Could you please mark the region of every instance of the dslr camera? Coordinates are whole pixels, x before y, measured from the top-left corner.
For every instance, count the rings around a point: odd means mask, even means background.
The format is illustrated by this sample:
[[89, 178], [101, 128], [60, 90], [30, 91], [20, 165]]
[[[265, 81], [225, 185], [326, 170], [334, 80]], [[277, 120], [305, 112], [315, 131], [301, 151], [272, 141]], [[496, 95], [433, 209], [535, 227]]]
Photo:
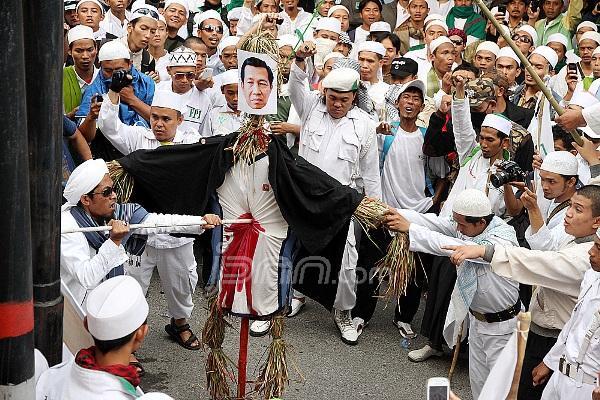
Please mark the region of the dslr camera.
[[521, 168], [518, 164], [513, 161], [504, 160], [496, 163], [497, 171], [490, 176], [490, 181], [495, 188], [498, 188], [510, 182], [526, 182], [527, 176], [525, 172]]

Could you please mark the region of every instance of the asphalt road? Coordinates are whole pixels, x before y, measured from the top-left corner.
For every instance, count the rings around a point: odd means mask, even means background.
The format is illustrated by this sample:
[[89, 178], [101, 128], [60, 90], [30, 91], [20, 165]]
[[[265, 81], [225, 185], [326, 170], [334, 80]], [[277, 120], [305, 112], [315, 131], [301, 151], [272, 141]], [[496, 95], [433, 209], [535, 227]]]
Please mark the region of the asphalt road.
[[[386, 307], [381, 301], [370, 324], [360, 338], [358, 346], [347, 346], [341, 342], [338, 331], [329, 313], [317, 303], [309, 301], [304, 309], [298, 316], [286, 320], [286, 332], [284, 337], [293, 348], [291, 356], [301, 372], [303, 379], [295, 373], [291, 374], [293, 380], [282, 399], [287, 400], [359, 400], [364, 399], [385, 400], [426, 399], [426, 382], [429, 377], [447, 376], [450, 364], [450, 355], [416, 364], [407, 359], [408, 351], [422, 346], [425, 340], [420, 336], [411, 342], [407, 350], [401, 344], [401, 337], [392, 322], [394, 311], [392, 305]], [[161, 391], [179, 400], [188, 399], [209, 399], [205, 386], [204, 364], [206, 354], [202, 351], [189, 351], [172, 342], [164, 331], [164, 326], [168, 323], [166, 301], [160, 291], [160, 284], [155, 273], [149, 292], [150, 313], [148, 321], [150, 332], [138, 354], [147, 371], [141, 386], [146, 391]], [[265, 353], [270, 340], [267, 336], [260, 338], [249, 338], [248, 380], [258, 376], [258, 362]], [[451, 387], [464, 400], [471, 399], [466, 359], [460, 359]], [[206, 315], [206, 303], [199, 289], [195, 295], [195, 307], [191, 323], [192, 328], [199, 337]], [[235, 328], [227, 332], [224, 347], [226, 353], [232, 360], [238, 360], [239, 318], [230, 318]], [[418, 330], [422, 315], [423, 303], [413, 324], [414, 329]]]

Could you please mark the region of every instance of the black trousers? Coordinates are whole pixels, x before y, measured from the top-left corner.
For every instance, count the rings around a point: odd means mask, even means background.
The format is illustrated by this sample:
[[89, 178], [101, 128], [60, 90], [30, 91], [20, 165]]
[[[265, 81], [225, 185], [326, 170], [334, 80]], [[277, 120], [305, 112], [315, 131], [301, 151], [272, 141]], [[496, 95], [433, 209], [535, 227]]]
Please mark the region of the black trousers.
[[424, 314], [421, 326], [421, 334], [428, 338], [431, 346], [439, 350], [441, 350], [444, 343], [443, 330], [445, 320], [455, 282], [457, 277], [456, 268], [450, 261], [448, 257], [435, 256], [433, 261], [429, 278], [429, 286]]
[[529, 331], [523, 363], [518, 392], [518, 400], [539, 400], [541, 397], [546, 384], [544, 384], [537, 386], [533, 386], [532, 377], [532, 370], [539, 364], [554, 345], [558, 339], [554, 338], [541, 336]]
[[419, 253], [415, 255], [417, 257], [415, 277], [408, 285], [405, 294], [398, 299], [398, 304], [395, 310], [395, 321], [400, 321], [406, 323], [411, 323], [419, 308], [422, 291], [427, 286], [426, 277], [430, 275], [432, 263], [434, 258], [433, 255], [423, 253]]

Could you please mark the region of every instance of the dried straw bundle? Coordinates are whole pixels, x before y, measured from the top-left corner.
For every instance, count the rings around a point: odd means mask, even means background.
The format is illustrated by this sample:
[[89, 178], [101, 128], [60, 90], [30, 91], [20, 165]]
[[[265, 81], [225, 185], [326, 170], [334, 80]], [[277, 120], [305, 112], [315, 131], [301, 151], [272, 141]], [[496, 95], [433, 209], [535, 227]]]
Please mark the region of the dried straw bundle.
[[268, 349], [268, 354], [264, 364], [260, 369], [260, 373], [256, 383], [255, 390], [264, 399], [278, 398], [282, 396], [286, 387], [289, 383], [289, 378], [287, 358], [287, 354], [288, 346], [282, 338], [285, 318], [282, 314], [274, 317], [271, 326], [271, 331], [272, 341]]
[[209, 301], [208, 317], [202, 331], [202, 344], [204, 348], [210, 348], [207, 358], [205, 367], [208, 393], [209, 392], [212, 400], [227, 400], [232, 399], [229, 386], [229, 381], [235, 383], [235, 363], [226, 356], [222, 348], [225, 335], [225, 329], [232, 326], [225, 319], [217, 300], [217, 296], [213, 296]]
[[353, 214], [355, 218], [365, 231], [372, 229], [377, 229], [381, 227], [383, 222], [383, 215], [388, 209], [385, 204], [377, 200], [366, 197], [364, 197], [359, 205], [356, 209]]
[[117, 202], [121, 203], [125, 203], [129, 202], [131, 196], [133, 191], [134, 183], [133, 179], [123, 168], [118, 161], [114, 160], [106, 163], [107, 167], [109, 171], [109, 175], [113, 181], [113, 186], [115, 191], [117, 195]]
[[409, 238], [407, 233], [398, 233], [394, 236], [387, 249], [386, 255], [377, 263], [375, 275], [379, 275], [381, 283], [388, 278], [388, 286], [382, 297], [388, 301], [395, 300], [406, 293], [406, 289], [409, 283], [414, 277], [416, 269], [415, 258], [414, 253], [409, 250]]
[[266, 151], [271, 138], [264, 129], [264, 117], [253, 115], [245, 120], [241, 128], [240, 128], [238, 136], [233, 146], [234, 163], [240, 161], [247, 165], [253, 164], [258, 155]]

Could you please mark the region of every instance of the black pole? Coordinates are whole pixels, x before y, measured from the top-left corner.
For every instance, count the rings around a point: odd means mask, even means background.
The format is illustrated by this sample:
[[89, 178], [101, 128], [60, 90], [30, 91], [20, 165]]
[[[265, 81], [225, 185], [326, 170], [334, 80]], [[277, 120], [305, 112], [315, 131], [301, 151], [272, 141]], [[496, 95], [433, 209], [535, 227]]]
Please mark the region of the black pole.
[[23, 13], [21, 0], [1, 0], [0, 5], [0, 38], [2, 38], [2, 51], [0, 51], [0, 73], [5, 79], [0, 79], [0, 118], [1, 124], [0, 157], [0, 227], [0, 277], [0, 398], [29, 399], [34, 397], [33, 311], [32, 296], [32, 271], [29, 196], [29, 168], [27, 150], [27, 127], [24, 61]]
[[51, 366], [60, 363], [62, 358], [62, 332], [63, 304], [60, 289], [60, 218], [62, 168], [61, 167], [62, 137], [62, 66], [63, 44], [63, 2], [59, 0], [50, 1], [23, 1], [26, 82], [27, 96], [27, 112], [30, 182], [30, 198], [35, 326], [34, 334], [36, 347], [44, 354]]

